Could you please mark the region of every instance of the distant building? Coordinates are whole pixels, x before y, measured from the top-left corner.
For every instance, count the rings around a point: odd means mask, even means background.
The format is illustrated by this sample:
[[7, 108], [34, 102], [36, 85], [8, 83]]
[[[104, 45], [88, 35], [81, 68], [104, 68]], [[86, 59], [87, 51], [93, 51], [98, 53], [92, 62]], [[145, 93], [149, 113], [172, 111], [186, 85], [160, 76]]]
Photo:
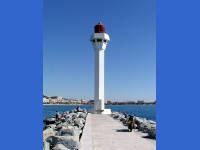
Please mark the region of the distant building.
[[105, 104], [110, 105], [112, 104], [112, 101], [106, 101], [108, 102]]
[[94, 100], [89, 100], [89, 104], [91, 105], [94, 104]]
[[57, 103], [58, 102], [57, 99], [49, 99], [50, 103], [53, 104]]
[[52, 96], [51, 99], [63, 100], [62, 99], [62, 97], [58, 96]]
[[140, 105], [144, 104], [144, 101], [143, 100], [139, 100], [138, 99], [137, 104], [142, 104]]
[[50, 102], [49, 99], [48, 99], [44, 97], [43, 98], [43, 103], [49, 103]]
[[88, 104], [89, 101], [87, 100], [82, 99], [80, 102], [82, 104]]

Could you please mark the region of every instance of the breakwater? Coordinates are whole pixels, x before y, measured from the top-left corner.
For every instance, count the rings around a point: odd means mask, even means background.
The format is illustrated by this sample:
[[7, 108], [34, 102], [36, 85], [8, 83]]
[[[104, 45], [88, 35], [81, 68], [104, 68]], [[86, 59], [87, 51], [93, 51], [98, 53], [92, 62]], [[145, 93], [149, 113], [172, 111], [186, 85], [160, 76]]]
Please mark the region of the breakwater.
[[85, 123], [86, 121], [87, 114], [87, 110], [85, 109], [77, 108], [70, 111], [67, 111], [57, 117], [53, 117], [43, 120], [44, 125], [43, 134], [43, 150], [78, 150], [80, 147], [80, 141]]
[[[154, 139], [156, 139], [156, 122], [151, 120], [146, 120], [148, 119], [144, 118], [133, 116], [133, 117], [135, 124], [135, 128], [144, 133], [148, 133], [148, 137]], [[127, 126], [128, 125], [129, 115], [129, 114], [117, 112], [113, 112], [112, 115], [113, 118], [118, 120], [122, 122], [124, 126]]]
[[[110, 115], [97, 115], [88, 113], [85, 108], [77, 108], [70, 111], [65, 111], [57, 117], [54, 116], [43, 120], [44, 125], [43, 134], [43, 150], [81, 150], [81, 143], [82, 135], [86, 134], [83, 139], [82, 143], [85, 143], [94, 141], [98, 142], [102, 142], [95, 138], [96, 134], [105, 139], [112, 137], [110, 143], [114, 142], [116, 136], [122, 140], [127, 142], [132, 139], [127, 139], [124, 135], [126, 133], [122, 127], [127, 125], [129, 118], [129, 114], [125, 113], [118, 112], [114, 112]], [[156, 139], [156, 122], [148, 119], [139, 117], [133, 116], [135, 123], [136, 129], [140, 132], [147, 133], [149, 138]], [[142, 138], [134, 144], [141, 146], [145, 139]], [[134, 142], [137, 134], [131, 133], [128, 135], [131, 136]], [[90, 144], [87, 146], [87, 150], [90, 146], [91, 148], [95, 145]], [[86, 130], [85, 124], [88, 124]], [[120, 145], [124, 145], [123, 141]], [[129, 127], [123, 127], [126, 129]], [[87, 118], [87, 123], [85, 122]], [[110, 146], [112, 149], [112, 144]], [[123, 132], [120, 131], [123, 129]]]

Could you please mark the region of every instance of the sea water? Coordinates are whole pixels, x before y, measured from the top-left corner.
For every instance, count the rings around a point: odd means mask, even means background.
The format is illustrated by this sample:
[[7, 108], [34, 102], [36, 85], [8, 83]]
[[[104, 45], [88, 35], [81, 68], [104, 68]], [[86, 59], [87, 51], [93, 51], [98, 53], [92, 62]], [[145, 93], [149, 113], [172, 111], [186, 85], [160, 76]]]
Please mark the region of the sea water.
[[[147, 119], [156, 121], [156, 105], [108, 105], [104, 107], [111, 109], [112, 112], [116, 112], [115, 111], [129, 114], [144, 118], [148, 118]], [[44, 105], [43, 108], [43, 119], [50, 117], [55, 116], [56, 111], [59, 111], [57, 112], [62, 113], [66, 111], [69, 111], [77, 107], [79, 105]], [[93, 105], [82, 105], [79, 107], [84, 108], [85, 108], [89, 111], [91, 111], [93, 109]]]

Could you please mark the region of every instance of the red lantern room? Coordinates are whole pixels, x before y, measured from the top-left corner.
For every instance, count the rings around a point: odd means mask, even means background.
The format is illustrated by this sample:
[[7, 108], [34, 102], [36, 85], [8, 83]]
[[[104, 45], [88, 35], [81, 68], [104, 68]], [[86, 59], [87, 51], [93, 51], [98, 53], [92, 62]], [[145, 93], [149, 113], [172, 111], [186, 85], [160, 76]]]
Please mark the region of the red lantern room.
[[103, 24], [102, 25], [100, 21], [94, 28], [96, 34], [97, 33], [105, 33], [105, 28]]

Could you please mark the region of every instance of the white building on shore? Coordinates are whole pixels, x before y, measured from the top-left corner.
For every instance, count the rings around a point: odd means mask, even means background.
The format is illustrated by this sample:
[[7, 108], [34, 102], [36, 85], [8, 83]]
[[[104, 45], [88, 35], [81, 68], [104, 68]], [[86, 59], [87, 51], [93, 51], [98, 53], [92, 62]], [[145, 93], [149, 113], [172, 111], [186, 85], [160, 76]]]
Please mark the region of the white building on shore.
[[50, 101], [50, 100], [44, 97], [43, 98], [43, 103], [49, 103]]

